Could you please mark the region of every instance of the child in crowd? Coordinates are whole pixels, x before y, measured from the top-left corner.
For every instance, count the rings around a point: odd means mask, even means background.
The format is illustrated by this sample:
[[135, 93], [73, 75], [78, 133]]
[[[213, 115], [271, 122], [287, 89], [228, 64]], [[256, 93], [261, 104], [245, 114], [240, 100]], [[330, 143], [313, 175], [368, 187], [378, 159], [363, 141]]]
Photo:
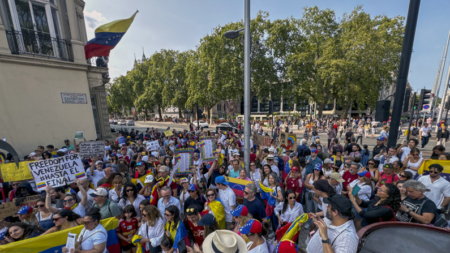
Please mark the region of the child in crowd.
[[136, 253], [136, 246], [132, 242], [133, 236], [137, 233], [138, 229], [138, 220], [136, 219], [137, 213], [133, 205], [128, 205], [124, 207], [123, 214], [124, 219], [120, 219], [119, 224], [116, 230], [116, 233], [120, 240], [120, 245], [123, 252], [130, 253]]

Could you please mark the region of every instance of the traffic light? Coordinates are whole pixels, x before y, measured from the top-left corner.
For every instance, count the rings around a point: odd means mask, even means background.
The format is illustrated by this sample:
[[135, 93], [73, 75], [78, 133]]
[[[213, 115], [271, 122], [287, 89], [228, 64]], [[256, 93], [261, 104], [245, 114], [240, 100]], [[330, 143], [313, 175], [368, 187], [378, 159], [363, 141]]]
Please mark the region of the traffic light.
[[204, 117], [203, 114], [203, 110], [199, 109], [197, 109], [197, 119], [202, 119]]
[[420, 95], [419, 100], [419, 104], [418, 109], [421, 110], [425, 110], [430, 109], [431, 98], [434, 96], [431, 94], [431, 90], [427, 89], [422, 89]]
[[273, 102], [271, 99], [269, 102], [269, 114], [272, 114], [273, 112]]
[[407, 112], [409, 108], [410, 103], [411, 89], [406, 89], [405, 95], [403, 108], [403, 112]]
[[310, 114], [310, 111], [311, 107], [308, 103], [307, 108], [307, 114]]

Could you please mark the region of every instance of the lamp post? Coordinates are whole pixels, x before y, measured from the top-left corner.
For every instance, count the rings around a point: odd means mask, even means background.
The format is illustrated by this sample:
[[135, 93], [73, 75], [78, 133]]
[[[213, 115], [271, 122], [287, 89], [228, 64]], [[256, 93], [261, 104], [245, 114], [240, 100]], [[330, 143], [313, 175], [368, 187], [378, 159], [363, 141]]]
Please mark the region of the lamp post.
[[231, 39], [235, 39], [239, 37], [241, 31], [244, 31], [244, 163], [247, 173], [249, 173], [250, 155], [250, 136], [251, 132], [250, 119], [250, 59], [250, 39], [251, 41], [250, 32], [250, 0], [245, 0], [244, 19], [244, 28], [239, 30], [228, 31], [224, 33], [224, 37]]

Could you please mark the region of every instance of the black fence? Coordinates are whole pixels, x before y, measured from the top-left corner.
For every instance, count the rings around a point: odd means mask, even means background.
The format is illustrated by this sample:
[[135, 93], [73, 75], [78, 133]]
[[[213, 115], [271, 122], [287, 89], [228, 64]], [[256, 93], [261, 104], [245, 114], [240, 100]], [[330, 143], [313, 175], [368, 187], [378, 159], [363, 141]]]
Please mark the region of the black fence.
[[10, 49], [12, 54], [26, 54], [42, 56], [50, 58], [55, 58], [60, 59], [66, 61], [74, 61], [72, 46], [70, 42], [66, 40], [52, 37], [46, 33], [23, 30], [21, 31], [11, 31], [7, 30], [6, 32], [8, 43]]

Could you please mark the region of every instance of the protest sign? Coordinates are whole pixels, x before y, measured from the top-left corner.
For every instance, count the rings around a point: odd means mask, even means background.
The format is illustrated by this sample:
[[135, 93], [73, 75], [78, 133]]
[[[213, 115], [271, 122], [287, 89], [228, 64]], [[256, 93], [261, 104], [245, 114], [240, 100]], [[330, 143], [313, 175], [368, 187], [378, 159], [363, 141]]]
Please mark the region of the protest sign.
[[0, 206], [0, 219], [3, 219], [9, 216], [10, 216], [14, 215], [17, 211], [17, 209], [12, 201], [7, 203], [2, 203]]
[[147, 150], [150, 151], [157, 150], [160, 146], [159, 147], [159, 142], [157, 141], [151, 141], [146, 143], [147, 147]]
[[77, 133], [76, 131], [75, 138], [76, 139], [83, 139], [83, 132], [82, 131], [78, 131]]
[[283, 144], [285, 148], [288, 146], [288, 138], [289, 134], [284, 132], [280, 132], [279, 139], [279, 146], [281, 147]]
[[255, 145], [259, 145], [261, 147], [270, 147], [271, 143], [271, 137], [267, 136], [259, 135], [255, 135], [253, 141]]
[[[34, 208], [36, 206], [37, 202], [43, 196], [39, 195], [34, 195], [30, 196], [21, 198], [14, 198], [12, 202], [10, 202], [4, 203], [0, 205], [0, 219], [6, 218], [6, 217], [10, 216], [14, 216], [15, 214], [21, 207], [26, 206], [30, 206]], [[37, 209], [35, 209], [35, 212], [37, 212]]]
[[179, 166], [177, 172], [176, 170], [175, 176], [186, 176], [194, 173], [193, 172], [192, 170], [194, 166], [193, 163], [193, 157], [194, 149], [189, 148], [187, 149], [176, 149], [175, 152], [175, 165]]
[[288, 146], [289, 146], [291, 151], [295, 151], [296, 149], [295, 145], [296, 147], [296, 144], [297, 138], [295, 134], [289, 134], [288, 139]]
[[126, 142], [125, 137], [123, 136], [119, 137], [118, 136], [117, 140], [119, 144], [122, 144]]
[[165, 136], [168, 137], [172, 136], [173, 134], [174, 133], [170, 130], [165, 130], [167, 131], [164, 131]]
[[39, 191], [44, 190], [47, 185], [54, 187], [63, 186], [71, 183], [75, 178], [82, 179], [86, 178], [85, 170], [78, 154], [72, 154], [56, 158], [39, 161], [31, 162], [28, 165], [28, 166], [33, 176]]
[[21, 162], [19, 163], [19, 167], [16, 166], [16, 163], [12, 162], [13, 163], [2, 164], [1, 163], [0, 168], [2, 175], [3, 182], [7, 182], [18, 181], [24, 180], [33, 179], [33, 176], [32, 176], [28, 167], [28, 162]]
[[100, 141], [91, 141], [87, 142], [82, 142], [78, 145], [80, 145], [80, 155], [81, 159], [88, 159], [92, 157], [94, 157], [98, 159], [103, 159], [103, 158], [105, 154], [105, 147], [104, 142]]
[[212, 161], [213, 161], [217, 158], [214, 156], [218, 153], [217, 152], [215, 149], [215, 139], [212, 137], [201, 137], [200, 140], [200, 151], [202, 162], [206, 163]]

